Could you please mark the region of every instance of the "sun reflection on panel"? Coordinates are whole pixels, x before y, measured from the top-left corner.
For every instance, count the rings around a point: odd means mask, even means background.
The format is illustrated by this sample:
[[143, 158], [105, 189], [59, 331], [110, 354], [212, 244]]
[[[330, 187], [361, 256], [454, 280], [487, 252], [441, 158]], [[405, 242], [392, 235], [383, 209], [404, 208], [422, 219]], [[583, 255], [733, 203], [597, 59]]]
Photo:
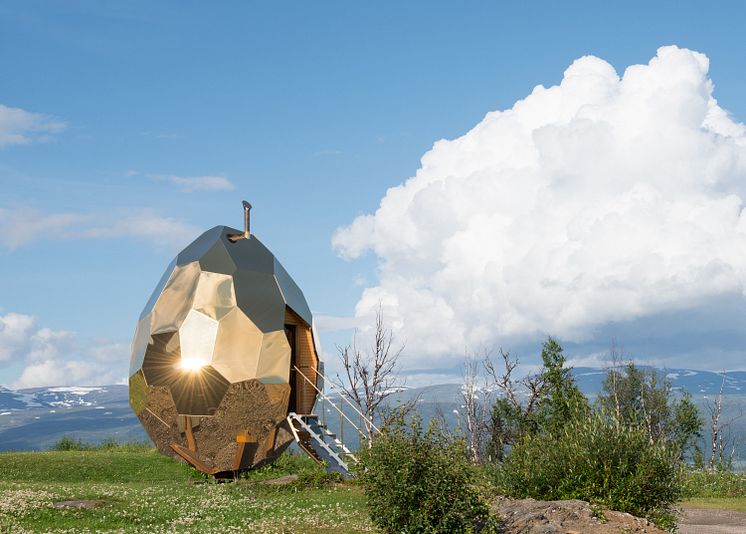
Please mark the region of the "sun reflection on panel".
[[182, 356], [182, 358], [179, 364], [179, 368], [184, 371], [193, 372], [197, 372], [209, 363], [207, 359], [196, 357], [186, 357]]

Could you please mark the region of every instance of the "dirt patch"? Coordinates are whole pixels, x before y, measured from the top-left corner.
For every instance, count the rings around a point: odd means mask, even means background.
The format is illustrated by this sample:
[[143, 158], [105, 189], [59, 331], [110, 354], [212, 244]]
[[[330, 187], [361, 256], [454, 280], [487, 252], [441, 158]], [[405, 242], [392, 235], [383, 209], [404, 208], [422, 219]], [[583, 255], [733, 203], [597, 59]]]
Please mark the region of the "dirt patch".
[[687, 507], [683, 510], [679, 524], [679, 530], [680, 534], [742, 534], [746, 533], [746, 513], [729, 510], [709, 509], [691, 508]]
[[298, 480], [298, 475], [288, 475], [272, 479], [266, 480], [261, 482], [261, 484], [272, 485], [287, 485], [292, 483]]
[[67, 501], [62, 501], [56, 502], [52, 504], [53, 507], [59, 509], [91, 509], [101, 505], [106, 504], [107, 501], [103, 500], [69, 500]]
[[604, 510], [601, 518], [587, 502], [576, 500], [548, 501], [539, 501], [532, 499], [515, 500], [502, 497], [493, 502], [492, 509], [504, 522], [504, 533], [509, 534], [522, 534], [526, 533], [545, 534], [618, 534], [622, 532], [629, 534], [668, 534], [645, 520], [626, 513]]

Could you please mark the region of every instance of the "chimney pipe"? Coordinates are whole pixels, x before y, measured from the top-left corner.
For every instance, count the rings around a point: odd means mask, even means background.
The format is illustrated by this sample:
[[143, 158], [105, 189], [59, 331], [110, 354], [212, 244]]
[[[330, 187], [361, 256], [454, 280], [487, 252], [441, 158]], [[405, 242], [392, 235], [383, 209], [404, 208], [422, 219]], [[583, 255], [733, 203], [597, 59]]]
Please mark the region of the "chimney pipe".
[[250, 203], [243, 199], [244, 217], [244, 233], [243, 237], [246, 239], [250, 239], [250, 211], [252, 207]]

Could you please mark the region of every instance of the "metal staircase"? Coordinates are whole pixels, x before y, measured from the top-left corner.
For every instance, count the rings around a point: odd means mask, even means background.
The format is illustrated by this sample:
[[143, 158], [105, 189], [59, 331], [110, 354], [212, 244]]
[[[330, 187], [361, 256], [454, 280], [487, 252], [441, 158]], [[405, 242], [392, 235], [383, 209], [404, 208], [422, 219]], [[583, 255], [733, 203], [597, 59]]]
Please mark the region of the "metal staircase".
[[337, 472], [347, 477], [351, 476], [349, 468], [350, 462], [356, 462], [356, 458], [340, 439], [325, 426], [318, 422], [318, 416], [314, 414], [308, 415], [301, 415], [291, 412], [287, 419], [294, 437], [300, 448], [319, 464], [325, 464], [328, 472]]
[[[326, 425], [320, 422], [317, 414], [298, 414], [290, 411], [287, 418], [291, 431], [299, 447], [318, 463], [325, 465], [328, 472], [337, 472], [346, 478], [351, 476], [350, 465], [357, 462], [356, 457], [337, 435], [329, 430]], [[338, 412], [341, 426], [345, 419], [360, 435], [364, 435], [363, 431], [339, 408], [317, 386], [315, 382], [310, 379], [295, 366], [295, 371], [314, 387], [320, 397], [322, 414], [326, 404]], [[345, 401], [363, 420], [365, 417], [344, 395], [340, 390], [340, 399]], [[325, 378], [319, 371], [315, 370], [319, 378], [328, 383]], [[377, 431], [377, 427], [370, 422], [371, 427]]]

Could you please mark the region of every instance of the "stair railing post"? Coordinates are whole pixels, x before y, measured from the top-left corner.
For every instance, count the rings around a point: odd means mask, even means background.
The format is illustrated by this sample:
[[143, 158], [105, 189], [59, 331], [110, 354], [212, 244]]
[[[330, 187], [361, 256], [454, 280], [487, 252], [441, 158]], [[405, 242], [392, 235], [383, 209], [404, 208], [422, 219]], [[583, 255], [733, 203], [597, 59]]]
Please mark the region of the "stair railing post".
[[322, 421], [322, 425], [326, 427], [326, 416], [325, 401], [325, 397], [326, 397], [323, 391], [322, 392], [321, 397], [321, 401]]
[[[345, 420], [356, 430], [360, 433], [363, 431], [344, 413], [343, 409], [344, 405], [342, 401], [346, 402], [353, 410], [364, 418], [361, 413], [346, 397], [343, 392], [340, 396], [339, 408], [335, 405], [332, 399], [326, 398], [331, 407], [338, 411], [340, 417], [340, 421]], [[296, 366], [292, 367], [314, 388], [317, 393], [323, 397], [325, 394], [304, 375]], [[379, 430], [370, 420], [367, 424], [376, 430]]]
[[340, 415], [340, 442], [344, 443], [344, 429], [343, 408], [342, 399], [340, 396], [340, 409], [339, 407]]

